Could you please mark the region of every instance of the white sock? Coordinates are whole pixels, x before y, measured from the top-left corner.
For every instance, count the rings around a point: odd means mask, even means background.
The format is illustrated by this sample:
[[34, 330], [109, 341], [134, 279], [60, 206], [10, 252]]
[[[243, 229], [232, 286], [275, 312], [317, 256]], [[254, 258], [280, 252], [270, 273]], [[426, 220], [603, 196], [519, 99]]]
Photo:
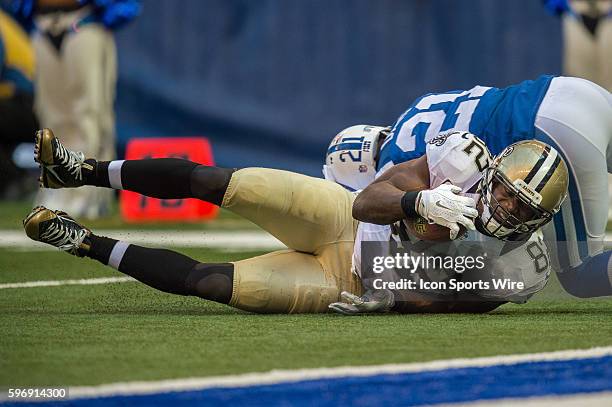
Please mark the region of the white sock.
[[123, 164], [125, 160], [114, 160], [109, 163], [108, 170], [108, 176], [110, 185], [113, 189], [122, 190], [123, 188], [121, 180], [121, 169]]
[[108, 265], [114, 269], [119, 270], [119, 266], [128, 247], [129, 247], [129, 243], [124, 242], [119, 240], [113, 247], [109, 258]]

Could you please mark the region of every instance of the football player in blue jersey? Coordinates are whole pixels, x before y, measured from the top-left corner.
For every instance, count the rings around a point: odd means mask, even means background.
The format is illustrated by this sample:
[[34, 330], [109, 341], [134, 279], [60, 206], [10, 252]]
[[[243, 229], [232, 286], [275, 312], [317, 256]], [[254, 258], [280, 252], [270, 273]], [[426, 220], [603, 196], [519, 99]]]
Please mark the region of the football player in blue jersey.
[[[477, 86], [469, 90], [424, 95], [416, 99], [391, 127], [365, 126], [354, 126], [340, 132], [331, 144], [324, 169], [325, 176], [352, 189], [361, 189], [375, 178], [370, 171], [359, 172], [354, 169], [376, 167], [378, 176], [395, 165], [424, 156], [427, 143], [441, 133], [466, 130], [482, 139], [493, 154], [498, 154], [507, 146], [521, 140], [539, 140], [553, 146], [566, 161], [570, 173], [569, 196], [552, 222], [544, 229], [546, 240], [558, 242], [551, 248], [554, 269], [558, 272], [559, 280], [567, 292], [578, 297], [591, 297], [612, 295], [612, 252], [603, 250], [608, 211], [608, 190], [607, 173], [612, 172], [612, 95], [596, 84], [580, 78], [546, 76], [504, 88]], [[359, 145], [360, 138], [367, 142], [367, 147]]]

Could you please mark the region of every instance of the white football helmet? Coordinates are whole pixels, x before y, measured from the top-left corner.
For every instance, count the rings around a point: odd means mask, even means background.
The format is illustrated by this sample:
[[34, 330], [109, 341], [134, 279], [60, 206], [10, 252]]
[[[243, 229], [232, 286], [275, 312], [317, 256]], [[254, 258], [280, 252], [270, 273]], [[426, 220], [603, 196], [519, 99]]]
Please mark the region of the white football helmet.
[[371, 183], [374, 179], [376, 172], [378, 149], [383, 140], [388, 136], [390, 128], [386, 127], [367, 125], [355, 125], [340, 131], [332, 140], [327, 151], [325, 164], [323, 168], [323, 174], [326, 179], [333, 181], [352, 191], [361, 190]]

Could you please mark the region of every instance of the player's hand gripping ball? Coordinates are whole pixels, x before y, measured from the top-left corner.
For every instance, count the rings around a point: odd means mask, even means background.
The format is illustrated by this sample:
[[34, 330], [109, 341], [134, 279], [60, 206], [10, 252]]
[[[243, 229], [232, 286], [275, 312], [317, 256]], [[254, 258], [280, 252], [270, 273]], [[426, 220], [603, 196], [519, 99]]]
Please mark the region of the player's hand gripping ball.
[[[440, 240], [442, 231], [448, 232], [448, 238], [442, 239], [444, 241], [456, 239], [462, 236], [466, 229], [475, 230], [474, 219], [478, 214], [476, 207], [476, 203], [472, 197], [465, 196], [461, 195], [462, 190], [460, 187], [450, 184], [442, 184], [433, 189], [420, 191], [417, 196], [415, 209], [420, 216], [428, 220], [430, 224], [426, 226], [423, 221], [412, 222], [414, 230], [423, 236], [423, 240]], [[432, 224], [438, 225], [438, 227], [432, 226]]]
[[[432, 241], [443, 242], [450, 241], [450, 229], [440, 225], [432, 223], [430, 224], [424, 217], [419, 217], [415, 219], [404, 220], [410, 233], [419, 239], [425, 241]], [[466, 233], [466, 229], [463, 225], [459, 225], [460, 229], [458, 234], [458, 238], [462, 237]]]

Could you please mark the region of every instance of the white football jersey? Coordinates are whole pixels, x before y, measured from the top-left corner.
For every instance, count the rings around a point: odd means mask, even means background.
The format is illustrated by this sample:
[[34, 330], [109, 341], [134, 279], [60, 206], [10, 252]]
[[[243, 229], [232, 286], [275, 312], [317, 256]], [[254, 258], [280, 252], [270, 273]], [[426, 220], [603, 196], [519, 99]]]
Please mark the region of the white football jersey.
[[[523, 282], [522, 288], [505, 285], [502, 289], [489, 284], [488, 288], [470, 291], [484, 300], [522, 303], [546, 285], [550, 272], [548, 252], [539, 232], [532, 235], [529, 240], [520, 244], [514, 243], [512, 250], [508, 250], [508, 243], [482, 234], [476, 231], [470, 231], [462, 240], [452, 242], [448, 255], [461, 256], [465, 246], [462, 242], [478, 242], [483, 244], [490, 261], [485, 274], [477, 273], [466, 273], [460, 277], [466, 281], [473, 279], [487, 281], [497, 280], [501, 282], [507, 279], [511, 282]], [[453, 132], [436, 136], [427, 143], [426, 152], [430, 176], [430, 188], [435, 188], [441, 184], [448, 183], [461, 187], [464, 195], [472, 196], [477, 201], [476, 188], [492, 158], [487, 148], [482, 141], [472, 134], [465, 132]], [[419, 240], [409, 233], [405, 224], [402, 220], [393, 226], [371, 224], [360, 222], [357, 231], [353, 256], [353, 272], [361, 276], [361, 243], [367, 241], [408, 240], [414, 242]], [[440, 280], [440, 270], [430, 270], [428, 277], [431, 281]], [[394, 230], [399, 232], [399, 238], [393, 235]]]
[[[484, 166], [488, 166], [490, 155], [485, 145], [474, 135], [464, 132], [451, 132], [453, 133], [442, 134], [432, 139], [427, 145], [426, 151], [430, 177], [430, 188], [434, 188], [446, 182], [461, 187], [465, 193], [474, 187], [482, 177], [482, 173], [476, 159], [481, 160]], [[389, 241], [392, 237], [392, 225], [379, 225], [360, 222], [357, 230], [353, 255], [353, 270], [357, 275], [361, 275], [360, 269], [361, 259], [361, 242], [366, 241]], [[402, 231], [406, 231], [406, 225], [401, 222], [396, 223], [396, 228]], [[405, 240], [407, 236], [402, 236]]]
[[445, 183], [449, 183], [461, 187], [464, 193], [468, 191], [478, 184], [483, 175], [483, 171], [488, 167], [492, 158], [490, 153], [484, 142], [471, 133], [463, 132], [453, 132], [436, 136], [427, 143], [426, 152], [430, 176], [430, 189], [433, 189]]
[[[483, 176], [483, 172], [489, 165], [492, 159], [490, 152], [482, 141], [473, 134], [466, 132], [452, 132], [436, 136], [428, 142], [426, 148], [427, 161], [430, 175], [430, 189], [433, 189], [445, 183], [451, 184], [462, 188], [462, 194], [470, 196], [477, 200], [475, 193], [476, 187]], [[396, 222], [395, 227], [403, 240], [414, 240], [408, 232], [406, 221]]]
[[[497, 239], [482, 235], [481, 241], [486, 245], [486, 250], [489, 263], [485, 273], [464, 273], [461, 282], [482, 280], [488, 282], [487, 287], [474, 289], [471, 293], [477, 295], [485, 300], [498, 301], [507, 301], [515, 303], [523, 303], [536, 293], [545, 287], [551, 272], [549, 253], [541, 231], [536, 231], [526, 242], [504, 242]], [[522, 286], [515, 285], [522, 282]]]

